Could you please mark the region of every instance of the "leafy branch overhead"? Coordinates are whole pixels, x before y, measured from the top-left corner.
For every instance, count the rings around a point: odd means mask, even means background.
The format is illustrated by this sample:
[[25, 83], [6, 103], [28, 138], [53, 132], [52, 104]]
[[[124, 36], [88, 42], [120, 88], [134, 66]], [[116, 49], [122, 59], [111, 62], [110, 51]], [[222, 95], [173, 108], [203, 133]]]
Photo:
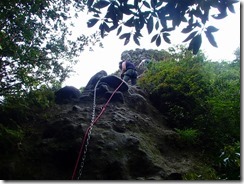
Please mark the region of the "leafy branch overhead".
[[[193, 51], [194, 55], [200, 48], [202, 41], [202, 33], [204, 32], [209, 41], [212, 46], [217, 47], [217, 44], [212, 33], [218, 31], [217, 27], [211, 26], [206, 27], [206, 23], [209, 21], [210, 11], [212, 8], [217, 9], [219, 13], [211, 16], [216, 19], [222, 19], [227, 17], [227, 10], [235, 14], [235, 10], [233, 4], [239, 2], [239, 0], [149, 0], [136, 0], [132, 1], [126, 0], [96, 0], [98, 1], [91, 0], [87, 0], [86, 5], [88, 6], [89, 12], [92, 12], [94, 17], [88, 21], [88, 27], [93, 27], [95, 24], [100, 23], [99, 27], [102, 37], [106, 36], [110, 31], [117, 30], [117, 34], [120, 39], [124, 39], [125, 46], [132, 38], [137, 45], [140, 45], [140, 39], [142, 36], [141, 31], [145, 26], [149, 34], [154, 33], [150, 42], [154, 42], [158, 46], [162, 45], [162, 39], [167, 43], [171, 44], [170, 37], [170, 32], [174, 31], [182, 23], [186, 23], [186, 27], [183, 28], [181, 32], [187, 34], [186, 38], [183, 42], [189, 42], [189, 46], [188, 49]], [[131, 29], [128, 33], [126, 27]]]
[[59, 0], [54, 1], [50, 0], [27, 1], [25, 0], [9, 0], [7, 1], [0, 1], [0, 5], [1, 9], [0, 14], [0, 96], [14, 95], [18, 94], [17, 96], [31, 90], [38, 89], [41, 85], [45, 84], [49, 85], [63, 82], [68, 76], [71, 71], [70, 66], [64, 66], [64, 61], [68, 61], [71, 66], [76, 62], [76, 58], [83, 49], [91, 44], [100, 43], [99, 38], [96, 34], [89, 36], [81, 34], [74, 38], [69, 37], [72, 33], [70, 20], [72, 16], [71, 7], [77, 12], [83, 10], [85, 6], [82, 2]]

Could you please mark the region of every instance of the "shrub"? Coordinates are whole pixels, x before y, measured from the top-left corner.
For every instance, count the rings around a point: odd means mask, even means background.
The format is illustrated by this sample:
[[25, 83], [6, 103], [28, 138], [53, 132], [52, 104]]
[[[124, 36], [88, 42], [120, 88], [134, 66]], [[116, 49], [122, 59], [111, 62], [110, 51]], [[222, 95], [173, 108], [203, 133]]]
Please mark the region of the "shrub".
[[219, 169], [221, 174], [221, 178], [223, 179], [236, 180], [240, 180], [240, 143], [239, 141], [231, 145], [226, 145], [222, 151], [222, 152], [219, 158], [219, 163], [220, 167]]
[[199, 137], [199, 131], [195, 129], [189, 128], [191, 129], [186, 129], [182, 130], [175, 128], [177, 129], [175, 129], [178, 134], [179, 134], [181, 139], [187, 143], [192, 144], [196, 143]]
[[[233, 144], [240, 141], [240, 63], [238, 59], [231, 62], [209, 62], [202, 54], [194, 56], [183, 49], [177, 54], [173, 48], [172, 57], [160, 62], [153, 63], [138, 81], [139, 86], [147, 92], [154, 106], [164, 115], [168, 117], [168, 125], [176, 130], [185, 141], [194, 143], [197, 139], [202, 152], [206, 152], [208, 159], [210, 155], [212, 160], [217, 165], [222, 165], [219, 172], [220, 178], [233, 178], [238, 179], [240, 171], [238, 153], [233, 151]], [[225, 148], [221, 160], [216, 162], [216, 157], [224, 147]]]

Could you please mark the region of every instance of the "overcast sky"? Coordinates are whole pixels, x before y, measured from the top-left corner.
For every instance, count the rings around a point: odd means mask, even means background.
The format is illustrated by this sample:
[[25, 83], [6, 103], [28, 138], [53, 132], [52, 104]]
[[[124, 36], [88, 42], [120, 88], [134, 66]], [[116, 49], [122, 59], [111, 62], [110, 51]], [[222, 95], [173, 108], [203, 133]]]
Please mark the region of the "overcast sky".
[[[89, 51], [88, 49], [81, 53], [78, 64], [74, 68], [76, 73], [72, 74], [72, 76], [64, 82], [63, 86], [73, 86], [79, 88], [86, 85], [90, 78], [99, 71], [104, 70], [109, 74], [115, 72], [118, 68], [118, 63], [120, 60], [121, 53], [126, 50], [137, 49], [135, 48], [146, 49], [166, 49], [172, 45], [165, 43], [158, 47], [154, 43], [150, 43], [152, 35], [144, 34], [140, 40], [141, 46], [136, 45], [133, 41], [129, 42], [126, 46], [123, 45], [125, 40], [120, 40], [116, 35], [116, 31], [109, 33], [109, 35], [103, 39], [104, 48], [95, 47], [93, 52]], [[219, 29], [219, 31], [214, 33], [215, 40], [218, 44], [218, 48], [213, 47], [208, 41], [204, 34], [202, 43], [201, 48], [204, 52], [208, 58], [214, 61], [229, 60], [234, 60], [234, 52], [239, 45], [240, 47], [240, 4], [237, 3], [235, 6], [236, 14], [228, 12], [229, 16], [222, 20], [217, 20], [211, 19], [211, 22], [209, 23]], [[78, 19], [75, 23], [76, 27], [74, 30], [74, 35], [82, 31], [82, 33], [89, 33], [93, 32], [93, 29], [87, 28], [86, 23], [88, 16], [83, 14], [82, 19]], [[182, 42], [187, 36], [186, 34], [179, 34], [176, 32], [171, 34], [171, 40], [172, 44], [181, 44]], [[179, 31], [182, 29], [180, 27]]]

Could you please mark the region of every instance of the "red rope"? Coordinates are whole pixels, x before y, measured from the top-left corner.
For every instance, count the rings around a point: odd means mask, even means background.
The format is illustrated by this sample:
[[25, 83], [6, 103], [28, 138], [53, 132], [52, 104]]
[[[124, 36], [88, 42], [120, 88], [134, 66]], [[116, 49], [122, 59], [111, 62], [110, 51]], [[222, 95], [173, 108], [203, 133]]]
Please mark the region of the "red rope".
[[120, 88], [124, 81], [122, 81], [120, 85], [116, 88], [106, 103], [103, 107], [100, 113], [97, 117], [90, 125], [87, 129], [83, 139], [79, 153], [77, 159], [74, 170], [72, 176], [72, 180], [74, 179], [77, 169], [81, 155], [82, 154], [86, 139], [87, 139], [88, 133], [89, 131], [96, 122], [97, 124], [98, 119], [99, 119], [106, 109], [106, 108], [113, 96], [118, 90]]

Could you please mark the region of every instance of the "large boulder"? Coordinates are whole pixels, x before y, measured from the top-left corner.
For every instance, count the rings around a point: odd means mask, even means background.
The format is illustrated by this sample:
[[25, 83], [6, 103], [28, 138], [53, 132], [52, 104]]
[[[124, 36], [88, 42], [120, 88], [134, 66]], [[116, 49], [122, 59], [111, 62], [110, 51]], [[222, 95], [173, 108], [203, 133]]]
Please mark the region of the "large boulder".
[[[110, 76], [102, 77], [100, 80], [101, 83], [105, 83], [110, 87], [114, 89], [118, 88], [118, 91], [124, 92], [128, 90], [129, 88], [126, 82], [124, 82], [118, 77], [114, 75], [108, 75]], [[122, 84], [119, 88], [119, 86], [122, 82]]]
[[72, 86], [66, 86], [60, 89], [56, 92], [55, 93], [55, 102], [58, 104], [63, 104], [68, 103], [74, 101], [78, 101], [81, 95], [81, 92], [76, 88]]
[[103, 70], [102, 70], [98, 72], [93, 76], [91, 78], [88, 82], [84, 90], [86, 91], [89, 90], [94, 90], [94, 89], [96, 85], [99, 80], [100, 79], [105, 76], [107, 76], [107, 72]]
[[[123, 93], [127, 91], [128, 91], [129, 87], [126, 82], [124, 82], [118, 77], [114, 75], [109, 75], [107, 76], [106, 72], [102, 71], [101, 71], [97, 73], [89, 80], [89, 81], [87, 85], [82, 93], [80, 100], [83, 101], [88, 101], [92, 100], [96, 90], [96, 98], [98, 97], [102, 97], [106, 100], [110, 99], [112, 96], [111, 101], [115, 101], [119, 102], [124, 103], [124, 97]], [[114, 91], [116, 90], [117, 88], [117, 91]], [[99, 80], [99, 84], [98, 82]], [[96, 89], [95, 88], [96, 85]]]

